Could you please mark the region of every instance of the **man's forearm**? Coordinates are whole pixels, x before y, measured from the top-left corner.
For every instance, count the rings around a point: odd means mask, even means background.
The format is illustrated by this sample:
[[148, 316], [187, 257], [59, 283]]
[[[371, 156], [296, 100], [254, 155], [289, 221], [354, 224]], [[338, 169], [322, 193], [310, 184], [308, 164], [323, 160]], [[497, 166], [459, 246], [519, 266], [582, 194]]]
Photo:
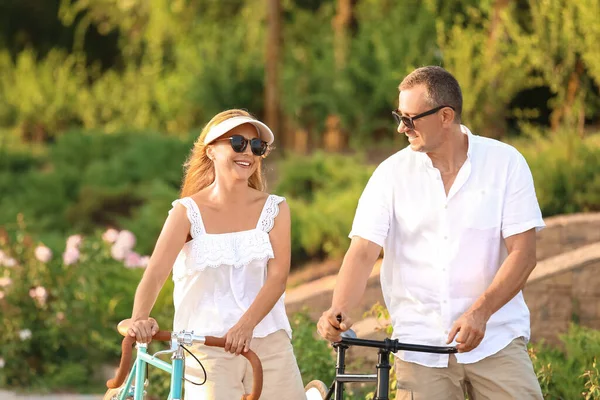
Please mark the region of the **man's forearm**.
[[354, 239], [344, 259], [338, 275], [333, 295], [332, 304], [332, 308], [339, 310], [345, 313], [351, 310], [359, 304], [364, 294], [367, 282], [374, 265], [381, 251], [381, 247], [364, 239]]
[[508, 255], [489, 287], [477, 300], [472, 306], [472, 310], [478, 310], [484, 312], [487, 319], [512, 299], [524, 286], [530, 274], [536, 265], [535, 253], [517, 250]]

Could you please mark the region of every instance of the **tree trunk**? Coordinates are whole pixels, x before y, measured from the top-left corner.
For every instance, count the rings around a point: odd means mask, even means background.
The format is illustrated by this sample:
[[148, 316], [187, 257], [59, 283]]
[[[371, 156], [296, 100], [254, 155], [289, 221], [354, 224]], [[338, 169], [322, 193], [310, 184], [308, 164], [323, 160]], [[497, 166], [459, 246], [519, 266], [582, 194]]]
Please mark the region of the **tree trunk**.
[[[497, 77], [492, 79], [489, 86], [491, 91], [489, 93], [488, 100], [484, 106], [482, 111], [484, 115], [486, 132], [488, 136], [498, 139], [502, 138], [506, 133], [507, 126], [505, 118], [506, 104], [501, 104], [497, 101], [490, 101], [493, 99], [497, 99], [494, 94], [501, 82]], [[489, 65], [492, 65], [498, 62], [499, 55], [497, 51], [497, 42], [501, 39], [500, 35], [502, 32], [502, 23], [501, 14], [509, 4], [509, 0], [495, 0], [493, 6], [490, 22], [486, 49]]]
[[280, 139], [280, 146], [284, 148], [291, 143], [281, 131], [280, 114], [279, 66], [280, 62], [281, 38], [281, 7], [280, 0], [268, 0], [268, 24], [266, 57], [265, 70], [265, 121], [267, 124]]
[[[582, 94], [580, 89], [581, 87], [581, 77], [584, 73], [584, 66], [582, 60], [578, 58], [570, 75], [568, 80], [564, 103], [557, 108], [552, 114], [551, 119], [551, 127], [555, 132], [561, 125], [566, 124], [577, 129], [577, 132], [580, 137], [584, 136], [585, 111], [583, 102], [577, 104], [579, 99]], [[575, 109], [579, 106], [580, 110]]]
[[349, 42], [350, 25], [353, 19], [353, 0], [337, 0], [337, 13], [332, 22], [334, 33], [334, 54], [336, 67], [339, 71], [345, 67], [347, 55], [347, 50]]
[[[354, 22], [353, 9], [356, 0], [337, 0], [337, 12], [332, 21], [332, 26], [334, 33], [334, 49], [335, 68], [338, 73], [336, 77], [341, 77], [341, 72], [345, 69], [348, 55], [348, 48], [350, 44], [350, 37]], [[341, 151], [346, 145], [347, 140], [346, 133], [340, 128], [340, 119], [338, 115], [328, 115], [326, 122], [326, 127], [322, 137], [323, 141], [323, 147], [329, 151]], [[337, 87], [339, 82], [339, 78], [334, 87]]]

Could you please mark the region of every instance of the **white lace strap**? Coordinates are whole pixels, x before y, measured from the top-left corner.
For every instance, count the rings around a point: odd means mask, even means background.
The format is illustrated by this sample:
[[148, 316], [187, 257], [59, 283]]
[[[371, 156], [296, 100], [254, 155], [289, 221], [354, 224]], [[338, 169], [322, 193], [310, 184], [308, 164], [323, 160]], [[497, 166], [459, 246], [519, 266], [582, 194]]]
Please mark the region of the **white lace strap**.
[[257, 225], [257, 229], [268, 233], [272, 229], [274, 225], [274, 221], [279, 212], [279, 204], [285, 200], [285, 198], [280, 196], [274, 195], [269, 195], [264, 206], [260, 217]]
[[182, 204], [187, 210], [187, 215], [191, 225], [190, 232], [193, 239], [200, 235], [204, 234], [205, 232], [204, 226], [199, 209], [195, 201], [188, 197], [184, 197], [186, 198], [179, 199], [172, 202], [173, 207], [178, 203]]

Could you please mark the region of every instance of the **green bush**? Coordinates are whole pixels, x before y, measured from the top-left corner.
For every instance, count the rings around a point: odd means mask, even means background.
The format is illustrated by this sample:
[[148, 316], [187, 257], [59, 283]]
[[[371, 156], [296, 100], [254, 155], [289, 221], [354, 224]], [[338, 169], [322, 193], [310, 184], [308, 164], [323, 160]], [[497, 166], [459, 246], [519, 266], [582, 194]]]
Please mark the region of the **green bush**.
[[536, 192], [544, 217], [565, 213], [600, 211], [600, 146], [593, 141], [593, 137], [582, 139], [573, 132], [564, 130], [553, 133], [547, 133], [527, 127], [529, 139], [520, 141], [515, 144], [525, 157], [532, 171], [536, 188]]
[[87, 87], [88, 72], [82, 62], [82, 56], [75, 54], [69, 54], [61, 50], [53, 49], [42, 59], [33, 49], [26, 49], [19, 53], [14, 60], [9, 51], [0, 48], [0, 126], [19, 126], [22, 134], [37, 140], [44, 140], [69, 127], [70, 124], [80, 122], [77, 111], [82, 97], [88, 92]]
[[302, 377], [304, 385], [313, 380], [317, 379], [327, 383], [332, 382], [335, 375], [335, 359], [333, 355], [332, 349], [327, 341], [317, 337], [317, 331], [316, 324], [310, 318], [307, 312], [303, 311], [295, 314], [290, 320], [293, 331], [293, 335], [292, 342], [295, 354]]
[[566, 334], [560, 335], [560, 339], [562, 343], [562, 348], [555, 348], [547, 345], [543, 342], [530, 346], [530, 355], [544, 394], [546, 399], [568, 399], [583, 398], [582, 394], [588, 399], [600, 399], [600, 376], [597, 365], [597, 361], [600, 354], [600, 331], [579, 326], [572, 324]]
[[349, 243], [347, 236], [350, 231], [358, 200], [374, 168], [367, 166], [362, 156], [349, 156], [319, 152], [309, 156], [291, 156], [278, 164], [279, 176], [275, 193], [285, 196], [288, 200], [292, 214], [292, 250], [294, 259], [302, 259], [308, 257], [337, 257], [343, 254]]
[[[16, 229], [0, 231], [0, 322], [3, 328], [0, 332], [2, 368], [0, 368], [0, 387], [40, 390], [89, 389], [92, 384], [101, 390], [103, 383], [95, 381], [96, 369], [106, 363], [116, 364], [120, 355], [120, 337], [115, 329], [117, 323], [131, 315], [134, 293], [146, 261], [137, 256], [121, 261], [116, 260], [110, 252], [119, 243], [127, 254], [133, 254], [131, 244], [120, 242], [113, 244], [101, 238], [99, 233], [88, 237], [73, 236], [59, 249], [50, 249], [30, 236], [22, 218], [19, 218]], [[173, 284], [167, 284], [157, 302], [154, 315], [164, 329], [170, 329], [173, 310], [170, 298]]]
[[5, 152], [9, 156], [0, 158], [0, 185], [3, 195], [0, 199], [0, 226], [12, 222], [18, 213], [24, 214], [27, 220], [32, 222], [30, 230], [46, 241], [51, 236], [64, 236], [73, 232], [92, 233], [95, 229], [110, 226], [132, 229], [139, 227], [139, 244], [145, 253], [151, 251], [165, 218], [152, 216], [145, 221], [135, 221], [139, 216], [150, 217], [148, 210], [159, 211], [165, 217], [171, 201], [177, 198], [182, 176], [182, 165], [192, 145], [191, 139], [185, 140], [148, 133], [128, 133], [102, 134], [98, 132], [72, 131], [57, 138], [56, 142], [50, 146], [46, 155], [36, 157], [19, 152]]

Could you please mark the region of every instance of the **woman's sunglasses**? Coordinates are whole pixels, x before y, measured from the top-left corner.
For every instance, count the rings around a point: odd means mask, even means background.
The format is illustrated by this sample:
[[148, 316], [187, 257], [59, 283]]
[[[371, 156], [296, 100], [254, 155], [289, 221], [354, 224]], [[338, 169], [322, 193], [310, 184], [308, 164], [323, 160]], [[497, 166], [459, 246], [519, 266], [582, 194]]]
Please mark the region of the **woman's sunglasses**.
[[250, 148], [253, 155], [258, 156], [264, 156], [267, 152], [269, 145], [265, 142], [258, 138], [247, 139], [243, 136], [239, 135], [233, 135], [230, 137], [217, 139], [213, 142], [222, 141], [229, 141], [232, 148], [236, 153], [243, 153], [246, 149], [249, 142], [250, 144]]
[[398, 125], [402, 124], [403, 122], [404, 126], [410, 130], [414, 130], [415, 126], [414, 121], [418, 119], [426, 116], [431, 115], [446, 107], [450, 107], [453, 111], [455, 107], [443, 105], [432, 109], [417, 115], [413, 117], [409, 117], [400, 115], [397, 110], [392, 111], [392, 114]]

